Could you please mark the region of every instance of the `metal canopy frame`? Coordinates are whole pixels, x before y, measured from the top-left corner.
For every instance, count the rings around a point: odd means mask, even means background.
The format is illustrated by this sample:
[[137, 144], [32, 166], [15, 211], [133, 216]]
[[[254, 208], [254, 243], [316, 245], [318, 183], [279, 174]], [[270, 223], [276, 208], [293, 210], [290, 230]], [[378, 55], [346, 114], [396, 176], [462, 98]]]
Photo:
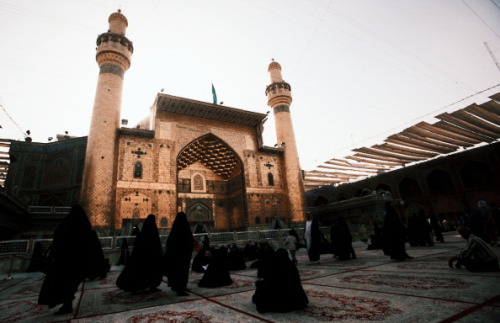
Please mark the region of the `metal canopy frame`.
[[425, 122], [420, 122], [396, 134], [391, 135], [383, 141], [386, 143], [353, 149], [352, 154], [343, 158], [333, 158], [320, 165], [314, 170], [304, 172], [304, 184], [306, 189], [317, 188], [321, 186], [345, 183], [360, 180], [379, 173], [390, 171], [409, 164], [423, 162], [439, 156], [453, 153], [465, 148], [491, 143], [500, 139], [500, 92], [491, 96], [489, 101], [479, 105], [473, 104], [451, 113], [443, 113], [436, 116], [439, 121], [433, 124]]

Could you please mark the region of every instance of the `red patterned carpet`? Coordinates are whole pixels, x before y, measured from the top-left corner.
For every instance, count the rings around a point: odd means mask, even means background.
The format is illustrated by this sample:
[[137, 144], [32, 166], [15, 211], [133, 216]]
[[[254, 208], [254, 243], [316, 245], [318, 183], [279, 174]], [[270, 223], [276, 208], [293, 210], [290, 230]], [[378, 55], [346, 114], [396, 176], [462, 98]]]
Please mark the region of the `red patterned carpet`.
[[[407, 247], [407, 252], [416, 258], [405, 262], [391, 261], [378, 250], [367, 250], [364, 244], [356, 242], [355, 247], [358, 259], [339, 262], [330, 255], [323, 255], [320, 264], [309, 264], [303, 248], [298, 255], [301, 278], [310, 303], [306, 309], [289, 313], [258, 313], [251, 300], [256, 279], [256, 270], [250, 269], [230, 273], [234, 284], [221, 288], [200, 288], [196, 285], [201, 278], [200, 274], [192, 273], [188, 287], [190, 296], [178, 297], [163, 283], [160, 292], [136, 295], [124, 292], [115, 287], [115, 280], [122, 268], [114, 267], [106, 280], [82, 283], [74, 301], [75, 312], [62, 317], [53, 315], [55, 309], [49, 310], [45, 307], [37, 305], [37, 298], [43, 279], [40, 273], [13, 275], [14, 279], [0, 279], [0, 323], [19, 322], [148, 322], [333, 322], [500, 322], [500, 273], [470, 273], [465, 270], [449, 269], [446, 260], [464, 246], [464, 241], [454, 231], [445, 235], [446, 242], [437, 244], [433, 247]], [[500, 255], [500, 248], [496, 247], [495, 252]]]

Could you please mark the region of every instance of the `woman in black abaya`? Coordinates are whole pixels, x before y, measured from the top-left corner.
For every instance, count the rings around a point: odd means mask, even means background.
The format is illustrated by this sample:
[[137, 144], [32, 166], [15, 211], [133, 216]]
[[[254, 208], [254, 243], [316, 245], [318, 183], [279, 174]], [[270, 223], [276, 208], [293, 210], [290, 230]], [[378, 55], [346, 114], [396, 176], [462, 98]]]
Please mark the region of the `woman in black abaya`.
[[194, 244], [193, 240], [194, 240], [185, 212], [179, 212], [176, 217], [173, 224], [169, 235], [167, 239], [166, 250], [164, 257], [164, 270], [163, 274], [168, 278], [168, 284], [173, 291], [177, 292], [177, 296], [188, 296], [185, 290], [187, 286], [192, 253]]
[[268, 312], [288, 312], [305, 308], [309, 302], [306, 294], [301, 284], [299, 272], [297, 268], [289, 258], [287, 250], [280, 248], [276, 252], [273, 258], [271, 267], [269, 272], [264, 275], [264, 277], [256, 282], [256, 291], [252, 298], [252, 302], [256, 304], [256, 308], [259, 313]]
[[402, 261], [408, 259], [413, 259], [406, 252], [405, 245], [406, 237], [405, 233], [405, 229], [396, 211], [390, 202], [386, 202], [386, 209], [383, 226], [383, 250], [384, 254], [390, 256], [392, 260], [397, 260]]
[[120, 251], [121, 249], [120, 257], [118, 261], [117, 265], [126, 265], [130, 256], [129, 248], [128, 245], [127, 238], [123, 238], [122, 237], [121, 242]]
[[335, 225], [332, 225], [330, 234], [332, 243], [334, 250], [333, 254], [337, 256], [338, 260], [346, 260], [351, 258], [354, 259], [356, 258], [355, 252], [352, 245], [352, 235], [350, 232], [348, 225], [346, 221], [343, 217], [340, 217], [336, 220]]
[[41, 242], [36, 242], [33, 249], [31, 260], [30, 264], [26, 270], [27, 272], [31, 272], [44, 271], [44, 254], [43, 247]]
[[224, 249], [220, 248], [221, 249], [213, 249], [211, 258], [207, 268], [202, 278], [198, 284], [199, 287], [218, 287], [230, 285], [232, 284], [232, 280], [230, 276], [228, 265], [227, 256]]
[[229, 248], [229, 252], [227, 256], [227, 260], [230, 272], [231, 271], [233, 271], [246, 269], [246, 265], [243, 253], [240, 250], [236, 244], [234, 244]]
[[207, 248], [203, 247], [196, 255], [193, 260], [192, 262], [191, 269], [192, 271], [200, 273], [204, 273], [206, 271], [206, 267], [209, 263], [211, 258], [211, 252], [210, 248]]
[[59, 304], [63, 304], [61, 308], [55, 313], [55, 315], [73, 313], [72, 303], [79, 285], [85, 278], [88, 272], [89, 266], [92, 262], [92, 253], [94, 250], [92, 240], [92, 228], [90, 222], [83, 209], [80, 205], [76, 205], [71, 208], [69, 213], [55, 229], [50, 255], [52, 262], [48, 270], [40, 291], [38, 301], [38, 305], [48, 305], [51, 309]]
[[101, 279], [106, 278], [108, 273], [110, 269], [109, 259], [105, 258], [100, 241], [96, 232], [96, 231], [92, 230], [91, 235], [92, 241], [92, 245], [94, 250], [92, 253], [92, 261], [86, 276], [88, 280]]
[[136, 293], [148, 291], [157, 291], [162, 279], [161, 259], [162, 253], [161, 243], [154, 215], [150, 213], [144, 222], [142, 229], [136, 238], [132, 252], [129, 260], [126, 264], [123, 270], [117, 279], [116, 283], [117, 287], [125, 291]]

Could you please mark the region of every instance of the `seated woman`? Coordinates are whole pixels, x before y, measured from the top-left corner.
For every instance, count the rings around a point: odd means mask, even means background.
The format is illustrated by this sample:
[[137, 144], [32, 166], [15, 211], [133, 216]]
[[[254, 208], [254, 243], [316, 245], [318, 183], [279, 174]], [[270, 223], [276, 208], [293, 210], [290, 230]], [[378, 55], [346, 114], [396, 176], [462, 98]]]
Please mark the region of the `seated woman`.
[[195, 272], [201, 273], [205, 273], [205, 269], [209, 262], [211, 258], [211, 253], [210, 248], [206, 249], [208, 248], [203, 247], [197, 254], [194, 258], [191, 265], [191, 270]]
[[267, 312], [288, 312], [305, 308], [309, 302], [306, 294], [302, 287], [298, 270], [289, 258], [287, 250], [280, 248], [276, 252], [272, 260], [272, 264], [269, 269], [262, 278], [256, 282], [256, 291], [251, 300], [256, 304], [257, 311], [260, 313]]
[[258, 270], [258, 278], [262, 278], [260, 272], [266, 272], [269, 264], [270, 260], [274, 258], [275, 252], [271, 245], [267, 243], [260, 243], [259, 246], [259, 250], [257, 259], [251, 263], [250, 268], [257, 268]]
[[234, 244], [229, 248], [228, 258], [228, 262], [229, 270], [232, 271], [241, 270], [246, 269], [246, 265], [244, 256], [243, 254], [237, 246], [238, 245]]
[[232, 280], [229, 273], [227, 261], [227, 257], [222, 249], [213, 249], [211, 258], [207, 268], [201, 280], [198, 284], [199, 287], [219, 287], [224, 286], [231, 285], [233, 281]]

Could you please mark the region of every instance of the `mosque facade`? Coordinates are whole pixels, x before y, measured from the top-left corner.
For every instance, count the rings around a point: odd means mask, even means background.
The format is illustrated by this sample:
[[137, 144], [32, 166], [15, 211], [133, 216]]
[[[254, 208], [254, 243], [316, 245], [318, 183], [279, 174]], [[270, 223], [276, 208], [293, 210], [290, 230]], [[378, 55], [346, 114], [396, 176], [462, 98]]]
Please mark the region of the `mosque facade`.
[[280, 226], [304, 220], [305, 210], [304, 189], [290, 113], [292, 98], [290, 85], [283, 80], [279, 63], [272, 61], [268, 68], [271, 82], [266, 89], [269, 106], [273, 109], [279, 147], [263, 146], [262, 133], [267, 114], [259, 113], [158, 93], [147, 119], [135, 128], [120, 128], [120, 112], [123, 82], [126, 70], [130, 67], [134, 44], [124, 35], [128, 24], [127, 18], [119, 11], [109, 16], [109, 30], [97, 37], [96, 61], [99, 67], [99, 73], [90, 129], [87, 141], [81, 190], [79, 200], [86, 210], [95, 228], [116, 230], [133, 225], [150, 214], [155, 214], [160, 228], [170, 227], [178, 211], [186, 213], [191, 224], [196, 226], [196, 230], [211, 230], [240, 229], [257, 226]]

